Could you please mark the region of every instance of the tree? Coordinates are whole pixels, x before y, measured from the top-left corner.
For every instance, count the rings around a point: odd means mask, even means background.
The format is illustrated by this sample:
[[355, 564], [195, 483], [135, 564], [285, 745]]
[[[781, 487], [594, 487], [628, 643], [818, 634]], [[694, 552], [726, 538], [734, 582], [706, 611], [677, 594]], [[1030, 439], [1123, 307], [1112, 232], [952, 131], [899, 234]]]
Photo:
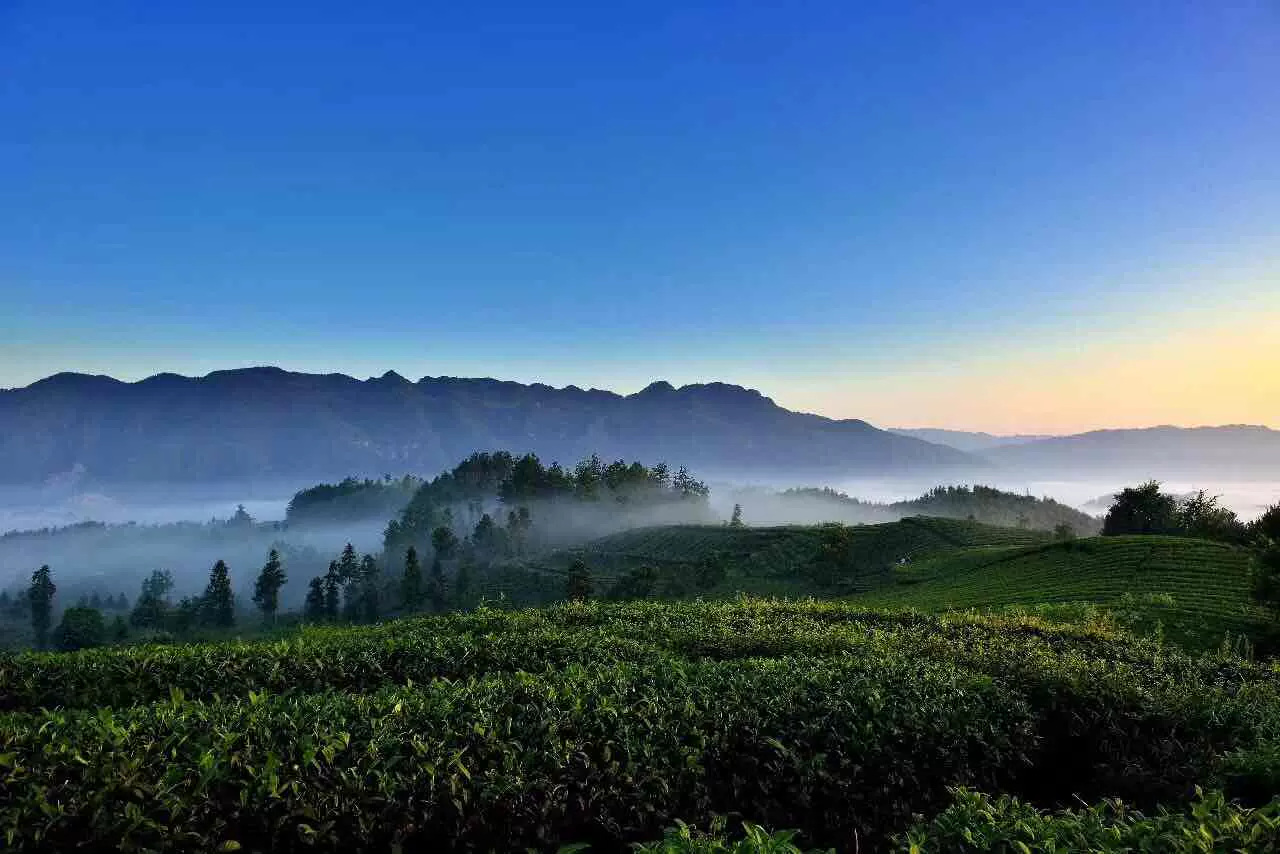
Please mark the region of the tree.
[[1251, 560], [1251, 569], [1253, 593], [1255, 599], [1274, 612], [1280, 612], [1280, 544], [1270, 543], [1255, 553]]
[[171, 573], [167, 570], [156, 570], [142, 582], [140, 594], [130, 615], [130, 623], [137, 628], [156, 629], [162, 628], [170, 606], [168, 598], [174, 583]]
[[[452, 558], [459, 543], [458, 538], [448, 526], [439, 526], [433, 530], [431, 537], [432, 545], [438, 558], [442, 560], [448, 560]], [[488, 518], [490, 526], [494, 525], [492, 519], [486, 514], [481, 521]]]
[[427, 586], [427, 598], [435, 612], [444, 612], [447, 602], [447, 591], [440, 552], [437, 552], [433, 559]]
[[115, 643], [122, 643], [128, 639], [128, 626], [122, 615], [116, 615], [113, 622], [112, 629], [112, 637]]
[[1104, 519], [1102, 535], [1107, 536], [1130, 534], [1170, 534], [1178, 531], [1178, 504], [1174, 497], [1161, 492], [1159, 481], [1152, 480], [1135, 487], [1126, 488], [1114, 496], [1115, 501]]
[[211, 571], [209, 582], [203, 597], [204, 612], [209, 623], [218, 627], [230, 627], [234, 625], [235, 617], [234, 595], [229, 574], [229, 569], [224, 561], [218, 559]]
[[323, 622], [326, 617], [326, 609], [324, 585], [324, 580], [318, 576], [310, 580], [304, 606], [304, 617], [309, 622]]
[[465, 549], [462, 555], [455, 578], [454, 591], [454, 599], [457, 607], [462, 608], [468, 607], [474, 580], [474, 565], [475, 561], [473, 549]]
[[1251, 535], [1256, 539], [1266, 542], [1280, 544], [1280, 503], [1270, 506], [1249, 526]]
[[416, 548], [410, 546], [406, 552], [405, 562], [401, 582], [401, 598], [403, 607], [410, 612], [421, 608], [423, 592], [423, 578]]
[[101, 611], [95, 608], [76, 606], [64, 611], [61, 621], [55, 633], [55, 644], [60, 651], [72, 651], [99, 646], [104, 642], [106, 632]]
[[1075, 529], [1068, 523], [1063, 522], [1056, 525], [1053, 532], [1055, 540], [1060, 541], [1068, 541], [1076, 539]]
[[32, 626], [38, 649], [47, 649], [52, 613], [52, 604], [56, 586], [52, 581], [49, 565], [44, 565], [33, 573], [27, 596], [30, 609]]
[[348, 542], [345, 546], [336, 565], [340, 583], [345, 586], [357, 579], [360, 571], [360, 561], [352, 544]]
[[194, 628], [207, 619], [205, 612], [205, 604], [202, 597], [183, 596], [172, 611], [169, 622], [175, 634], [182, 636], [186, 635]]
[[324, 607], [325, 619], [331, 622], [337, 622], [340, 612], [340, 599], [341, 587], [339, 567], [337, 561], [330, 562], [329, 568], [324, 578]]
[[1204, 490], [1178, 504], [1177, 519], [1179, 532], [1189, 536], [1242, 544], [1248, 539], [1248, 529], [1238, 518], [1234, 512], [1218, 505], [1219, 496], [1209, 496]]
[[270, 626], [275, 623], [278, 607], [279, 591], [287, 580], [287, 576], [283, 569], [279, 554], [276, 549], [271, 549], [268, 559], [255, 583], [253, 600], [263, 614], [265, 623]]
[[227, 527], [240, 528], [244, 528], [251, 527], [255, 524], [255, 520], [247, 511], [244, 505], [239, 504], [233, 516], [227, 522]]
[[728, 524], [732, 528], [739, 528], [743, 527], [742, 514], [742, 506], [736, 502], [733, 507], [732, 514]]
[[360, 599], [359, 618], [367, 622], [374, 622], [378, 619], [380, 610], [379, 596], [380, 578], [379, 568], [376, 561], [372, 555], [365, 554], [361, 563], [360, 574]]
[[570, 600], [583, 601], [591, 598], [593, 587], [591, 574], [584, 560], [580, 558], [574, 561], [568, 572], [566, 587], [566, 595]]

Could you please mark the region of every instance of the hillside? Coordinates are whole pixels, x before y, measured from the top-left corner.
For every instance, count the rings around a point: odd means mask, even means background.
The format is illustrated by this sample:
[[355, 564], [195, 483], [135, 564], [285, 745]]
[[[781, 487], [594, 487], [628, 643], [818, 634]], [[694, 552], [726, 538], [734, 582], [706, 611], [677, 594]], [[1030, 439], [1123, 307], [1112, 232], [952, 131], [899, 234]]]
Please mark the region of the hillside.
[[0, 483], [42, 483], [54, 477], [98, 482], [173, 483], [237, 480], [322, 479], [436, 471], [478, 448], [536, 452], [548, 460], [573, 461], [597, 452], [606, 459], [677, 460], [708, 474], [764, 476], [781, 472], [888, 473], [986, 465], [956, 450], [883, 431], [859, 420], [838, 420], [788, 411], [756, 391], [719, 383], [675, 387], [659, 381], [634, 394], [479, 379], [424, 378], [415, 383], [393, 373], [362, 381], [347, 376], [292, 373], [271, 367], [216, 372], [196, 379], [164, 373], [132, 384], [101, 376], [60, 374], [23, 388], [0, 392]]
[[[977, 546], [1030, 545], [1048, 542], [1047, 534], [945, 519], [914, 517], [890, 523], [848, 526], [833, 525], [744, 527], [684, 525], [655, 527], [623, 532], [511, 568], [508, 584], [520, 579], [519, 570], [528, 570], [527, 589], [540, 588], [557, 598], [563, 586], [559, 579], [575, 559], [587, 562], [601, 594], [679, 597], [698, 595], [725, 596], [743, 593], [758, 595], [842, 595], [874, 589], [892, 581], [892, 569], [900, 561]], [[638, 572], [652, 570], [647, 589], [617, 589], [619, 582], [634, 584]], [[518, 596], [514, 586], [500, 592]]]
[[1192, 648], [1214, 648], [1226, 635], [1257, 637], [1266, 630], [1269, 619], [1250, 599], [1247, 554], [1240, 549], [1214, 542], [1174, 537], [1133, 536], [1084, 539], [1029, 547], [1001, 546], [966, 549], [932, 554], [895, 569], [888, 584], [863, 596], [863, 601], [877, 605], [904, 606], [932, 611], [960, 608], [1049, 607], [1047, 611], [1066, 613], [1065, 605], [1097, 605], [1118, 613], [1138, 630], [1153, 630], [1158, 622], [1171, 640]]

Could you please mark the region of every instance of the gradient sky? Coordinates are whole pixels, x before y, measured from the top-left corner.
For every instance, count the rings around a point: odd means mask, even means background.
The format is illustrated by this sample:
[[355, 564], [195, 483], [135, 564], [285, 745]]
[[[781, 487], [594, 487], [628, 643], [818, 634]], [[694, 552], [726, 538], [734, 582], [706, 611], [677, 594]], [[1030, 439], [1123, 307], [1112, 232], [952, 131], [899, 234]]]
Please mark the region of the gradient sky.
[[20, 385], [62, 369], [138, 378], [164, 370], [193, 373], [251, 364], [365, 375], [484, 375], [634, 391], [657, 377], [678, 383], [718, 379], [758, 387], [785, 406], [882, 424], [1047, 432], [1171, 422], [1280, 424], [1280, 5], [1272, 0], [1049, 2], [525, 3], [149, 3], [114, 0], [0, 0], [0, 386]]

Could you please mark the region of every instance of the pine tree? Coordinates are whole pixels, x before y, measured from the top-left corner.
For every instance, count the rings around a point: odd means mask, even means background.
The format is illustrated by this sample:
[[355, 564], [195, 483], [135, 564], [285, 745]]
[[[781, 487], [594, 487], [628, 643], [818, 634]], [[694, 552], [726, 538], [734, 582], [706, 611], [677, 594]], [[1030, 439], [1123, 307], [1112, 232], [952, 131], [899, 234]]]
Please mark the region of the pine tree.
[[255, 583], [254, 601], [263, 613], [264, 621], [267, 625], [274, 625], [279, 604], [279, 591], [287, 580], [287, 576], [283, 569], [277, 549], [271, 549], [268, 559]]
[[128, 636], [128, 626], [123, 616], [117, 615], [113, 622], [112, 634], [114, 642], [121, 643], [127, 640]]
[[567, 578], [566, 592], [569, 599], [577, 601], [584, 601], [591, 598], [593, 585], [589, 569], [583, 559], [576, 559], [570, 567]]
[[373, 556], [366, 554], [363, 558], [360, 570], [360, 617], [363, 621], [372, 623], [378, 620], [380, 609], [379, 597], [380, 577], [379, 568]]
[[356, 580], [360, 571], [360, 561], [352, 544], [347, 542], [337, 563], [337, 569], [340, 583], [345, 586]]
[[304, 617], [309, 622], [320, 622], [324, 620], [326, 615], [325, 603], [324, 580], [318, 576], [311, 579], [308, 589], [304, 606]]
[[423, 588], [423, 578], [416, 548], [410, 546], [406, 553], [404, 569], [401, 584], [401, 598], [404, 609], [408, 611], [414, 611], [421, 608]]
[[465, 550], [459, 564], [455, 580], [455, 588], [454, 595], [456, 607], [465, 608], [469, 606], [472, 585], [474, 584], [474, 558], [469, 550]]
[[325, 618], [331, 622], [336, 622], [340, 612], [340, 578], [338, 565], [336, 561], [330, 563], [328, 571], [324, 579], [324, 606]]
[[170, 605], [168, 597], [173, 588], [174, 583], [171, 573], [166, 570], [156, 570], [142, 582], [140, 594], [130, 615], [130, 623], [136, 627], [156, 629], [162, 626], [168, 613]]
[[739, 528], [743, 527], [742, 514], [742, 508], [740, 504], [735, 503], [733, 507], [731, 518], [728, 525], [733, 528]]
[[447, 602], [447, 592], [442, 563], [439, 551], [433, 559], [428, 582], [427, 597], [433, 609], [437, 612], [444, 612]]
[[209, 582], [203, 597], [203, 605], [207, 621], [217, 627], [230, 627], [234, 625], [234, 597], [228, 567], [224, 561], [218, 559], [211, 571]]
[[48, 564], [33, 572], [27, 598], [30, 608], [32, 625], [38, 649], [46, 649], [48, 644], [52, 612], [52, 602], [57, 586], [52, 582], [50, 569]]

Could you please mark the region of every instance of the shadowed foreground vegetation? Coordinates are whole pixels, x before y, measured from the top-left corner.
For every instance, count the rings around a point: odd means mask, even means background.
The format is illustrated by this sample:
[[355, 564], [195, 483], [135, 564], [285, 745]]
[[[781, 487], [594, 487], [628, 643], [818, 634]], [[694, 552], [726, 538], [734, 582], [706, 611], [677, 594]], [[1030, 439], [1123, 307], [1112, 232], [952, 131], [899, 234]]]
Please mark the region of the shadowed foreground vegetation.
[[[1031, 617], [890, 613], [839, 603], [744, 599], [730, 602], [573, 603], [541, 610], [473, 612], [350, 628], [310, 629], [290, 641], [102, 649], [69, 654], [23, 654], [0, 661], [0, 834], [14, 850], [66, 850], [80, 843], [154, 849], [362, 849], [549, 850], [576, 841], [606, 851], [661, 837], [678, 820], [706, 828], [719, 814], [795, 831], [797, 845], [880, 851], [917, 837], [947, 839], [946, 815], [976, 808], [950, 791], [963, 786], [1050, 810], [1117, 796], [1138, 810], [1194, 810], [1197, 785], [1260, 807], [1280, 769], [1280, 675], [1232, 656], [1197, 658], [1102, 627], [1057, 625]], [[997, 826], [1013, 808], [998, 799], [980, 807]], [[1249, 816], [1250, 833], [1275, 828], [1264, 811]]]

